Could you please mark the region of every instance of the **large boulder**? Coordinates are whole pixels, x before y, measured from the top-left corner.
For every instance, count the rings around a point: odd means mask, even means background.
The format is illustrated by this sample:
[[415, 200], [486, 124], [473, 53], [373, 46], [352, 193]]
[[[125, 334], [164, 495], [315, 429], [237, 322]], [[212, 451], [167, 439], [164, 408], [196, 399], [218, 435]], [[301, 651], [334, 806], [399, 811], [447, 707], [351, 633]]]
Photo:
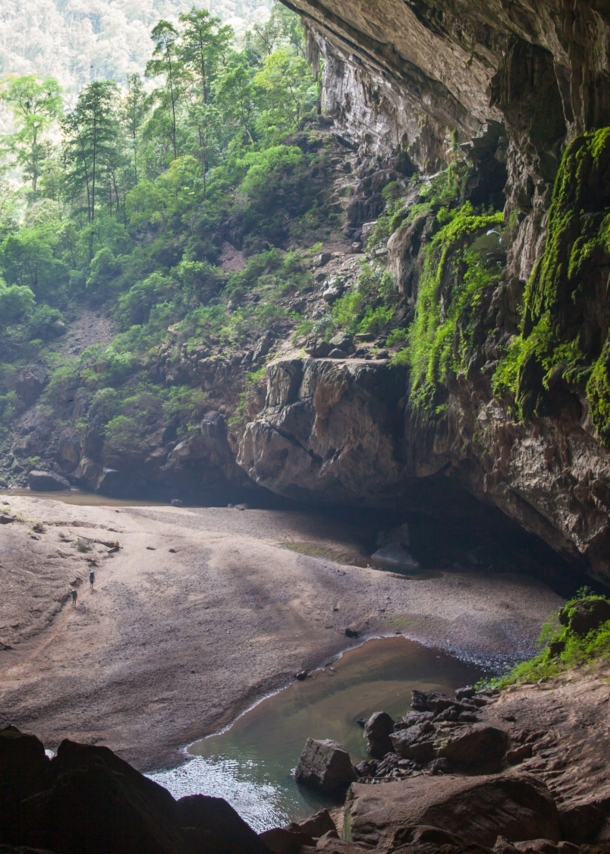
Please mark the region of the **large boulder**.
[[4, 804], [9, 796], [11, 801], [15, 803], [45, 788], [49, 781], [51, 763], [46, 755], [43, 744], [33, 735], [21, 733], [16, 727], [8, 726], [0, 731], [0, 796]]
[[319, 740], [308, 738], [298, 763], [295, 773], [295, 778], [300, 784], [318, 789], [330, 795], [337, 795], [346, 790], [350, 784], [357, 780], [357, 774], [353, 766], [348, 752], [344, 746], [335, 741], [329, 739]]
[[375, 712], [367, 721], [364, 728], [364, 736], [367, 740], [367, 745], [368, 753], [375, 758], [381, 759], [389, 752], [393, 750], [392, 742], [390, 736], [394, 728], [394, 721], [390, 715], [385, 712]]
[[42, 492], [55, 491], [65, 491], [71, 488], [69, 481], [65, 478], [53, 472], [46, 471], [32, 470], [29, 474], [29, 489]]
[[194, 854], [242, 854], [246, 851], [250, 854], [268, 854], [269, 849], [254, 831], [224, 799], [201, 795], [182, 797], [177, 803], [177, 811], [178, 821], [189, 839]]
[[60, 854], [212, 854], [269, 854], [269, 850], [256, 834], [223, 799], [199, 796], [184, 798], [177, 803], [167, 790], [141, 774], [105, 747], [82, 745], [67, 741], [62, 742], [55, 757], [48, 761], [42, 744], [35, 737], [22, 734], [13, 727], [0, 731], [0, 840], [12, 845], [48, 850]]
[[388, 849], [399, 831], [415, 825], [429, 825], [458, 835], [468, 842], [493, 848], [499, 834], [511, 842], [543, 838], [557, 841], [560, 837], [559, 818], [555, 802], [545, 785], [534, 776], [507, 774], [499, 776], [477, 777], [436, 776], [411, 778], [378, 786], [354, 784], [349, 791], [346, 807], [346, 824], [353, 842], [378, 846], [383, 850]]
[[499, 771], [502, 766], [502, 761], [507, 749], [509, 738], [507, 732], [495, 727], [483, 724], [476, 724], [472, 726], [460, 727], [454, 730], [450, 730], [448, 735], [438, 736], [435, 742], [435, 755], [438, 759], [443, 757], [447, 759], [452, 769], [469, 772], [492, 773]]
[[414, 761], [420, 764], [426, 764], [436, 757], [434, 743], [435, 727], [429, 720], [409, 727], [400, 729], [390, 736], [394, 751], [402, 758]]
[[112, 753], [108, 748], [87, 746], [64, 740], [52, 762], [53, 780], [48, 788], [22, 801], [16, 814], [16, 825], [12, 841], [54, 851], [58, 854], [132, 854], [136, 851], [146, 854], [188, 854], [190, 846], [179, 825], [176, 803], [169, 792], [136, 771]]

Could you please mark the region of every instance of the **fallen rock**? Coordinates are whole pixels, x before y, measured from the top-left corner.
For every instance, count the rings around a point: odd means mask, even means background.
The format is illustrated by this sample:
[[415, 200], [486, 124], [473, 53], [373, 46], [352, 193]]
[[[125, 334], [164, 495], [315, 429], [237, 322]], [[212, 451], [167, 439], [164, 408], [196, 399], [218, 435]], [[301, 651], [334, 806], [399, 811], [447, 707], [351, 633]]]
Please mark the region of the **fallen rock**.
[[41, 491], [59, 491], [70, 490], [71, 486], [67, 479], [53, 472], [33, 470], [29, 474], [28, 481], [30, 490]]
[[394, 728], [394, 721], [388, 713], [382, 711], [380, 712], [375, 712], [367, 721], [364, 728], [364, 737], [368, 740], [367, 750], [370, 755], [377, 759], [382, 759], [389, 752], [393, 750], [392, 742], [390, 736]]
[[471, 726], [460, 727], [451, 731], [448, 736], [437, 736], [434, 743], [436, 757], [445, 757], [449, 762], [452, 768], [462, 771], [485, 773], [493, 773], [500, 770], [502, 766], [502, 761], [508, 745], [509, 737], [505, 731], [495, 727], [483, 724], [475, 724]]
[[356, 629], [346, 628], [345, 631], [345, 636], [349, 638], [357, 638], [359, 637], [359, 633]]
[[296, 781], [303, 785], [317, 788], [328, 794], [339, 794], [347, 789], [351, 783], [357, 780], [357, 775], [347, 751], [344, 746], [330, 739], [320, 740], [308, 738], [298, 763], [295, 773]]
[[610, 619], [610, 602], [604, 599], [590, 597], [580, 600], [576, 604], [561, 610], [559, 614], [559, 624], [566, 626], [576, 634], [582, 637], [595, 630]]
[[556, 841], [560, 838], [558, 811], [552, 796], [544, 784], [533, 776], [512, 774], [480, 778], [445, 776], [421, 776], [378, 786], [356, 783], [349, 789], [346, 807], [346, 826], [350, 827], [351, 841], [387, 849], [399, 830], [416, 825], [427, 825], [460, 835], [466, 842], [492, 847], [500, 834], [510, 841], [545, 838]]
[[336, 348], [348, 354], [354, 351], [353, 337], [347, 333], [343, 332], [339, 332], [329, 340], [330, 348]]
[[0, 514], [0, 525], [6, 525], [11, 523], [15, 521], [15, 517], [7, 515], [8, 514]]
[[242, 854], [246, 851], [250, 854], [268, 854], [269, 849], [254, 831], [224, 799], [199, 794], [180, 798], [177, 803], [177, 815], [180, 826], [186, 829], [186, 834], [192, 846], [194, 854]]
[[184, 798], [177, 802], [164, 788], [141, 774], [106, 748], [63, 741], [53, 759], [47, 759], [42, 743], [36, 738], [10, 727], [0, 732], [0, 823], [2, 841], [14, 846], [27, 846], [63, 854], [199, 854], [269, 854], [269, 850], [256, 834], [223, 799], [199, 796]]
[[371, 555], [371, 563], [375, 566], [379, 566], [386, 569], [394, 569], [413, 570], [419, 568], [419, 564], [410, 554], [406, 549], [396, 544], [391, 543], [384, 546]]
[[390, 736], [394, 751], [402, 758], [414, 761], [420, 764], [426, 764], [433, 760], [436, 756], [433, 738], [435, 729], [431, 722], [427, 722], [393, 732]]
[[319, 338], [309, 338], [305, 344], [305, 352], [309, 355], [315, 358], [324, 358], [328, 356], [332, 348], [329, 343]]
[[330, 814], [327, 809], [323, 809], [303, 821], [291, 823], [286, 829], [294, 833], [300, 833], [309, 835], [315, 839], [319, 839], [327, 833], [332, 831], [336, 832], [336, 826]]
[[[315, 839], [308, 834], [300, 832], [294, 832], [288, 829], [282, 828], [273, 828], [260, 834], [259, 839], [266, 847], [266, 849], [274, 854], [299, 854], [304, 846], [315, 846]], [[247, 851], [249, 854], [250, 849], [240, 849], [240, 854]]]
[[467, 700], [471, 699], [475, 695], [476, 691], [473, 686], [466, 686], [462, 688], [456, 689], [455, 696], [458, 701]]

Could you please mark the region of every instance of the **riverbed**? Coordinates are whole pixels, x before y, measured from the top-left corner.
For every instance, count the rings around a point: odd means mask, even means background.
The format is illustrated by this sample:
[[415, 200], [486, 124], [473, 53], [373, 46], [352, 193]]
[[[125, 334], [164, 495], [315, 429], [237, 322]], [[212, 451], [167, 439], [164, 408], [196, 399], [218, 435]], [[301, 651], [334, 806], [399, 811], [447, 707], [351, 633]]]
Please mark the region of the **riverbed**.
[[[143, 771], [174, 767], [184, 762], [184, 746], [223, 728], [261, 698], [290, 684], [299, 670], [316, 668], [370, 636], [400, 634], [484, 668], [500, 669], [534, 652], [541, 624], [562, 600], [542, 583], [525, 576], [459, 570], [439, 571], [437, 577], [411, 578], [341, 562], [361, 547], [351, 527], [319, 514], [285, 511], [147, 506], [74, 506], [54, 499], [10, 495], [8, 508], [20, 521], [0, 527], [0, 571], [3, 587], [0, 611], [0, 705], [4, 721], [37, 733], [52, 750], [65, 738], [107, 745]], [[318, 556], [291, 550], [291, 543], [309, 544]], [[78, 538], [90, 540], [91, 551], [78, 551]], [[67, 602], [72, 588], [79, 594], [75, 608]], [[95, 587], [89, 590], [88, 575], [94, 565]], [[119, 550], [109, 554], [108, 543], [119, 541]]]

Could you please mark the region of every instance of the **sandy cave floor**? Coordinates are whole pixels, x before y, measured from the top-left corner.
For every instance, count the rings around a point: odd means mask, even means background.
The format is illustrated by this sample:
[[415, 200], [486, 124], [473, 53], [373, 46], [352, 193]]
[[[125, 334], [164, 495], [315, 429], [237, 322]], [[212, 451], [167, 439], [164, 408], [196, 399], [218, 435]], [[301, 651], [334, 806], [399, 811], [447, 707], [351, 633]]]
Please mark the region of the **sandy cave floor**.
[[[289, 683], [296, 671], [318, 665], [356, 642], [344, 636], [347, 626], [370, 636], [397, 632], [479, 661], [499, 662], [533, 653], [541, 623], [562, 600], [542, 583], [523, 576], [493, 575], [460, 571], [416, 581], [286, 549], [287, 542], [346, 559], [359, 556], [358, 542], [350, 529], [318, 515], [258, 510], [75, 506], [31, 497], [10, 498], [10, 509], [24, 520], [0, 527], [0, 724], [11, 723], [37, 734], [52, 749], [65, 737], [88, 743], [105, 743], [144, 771], [180, 762], [179, 748], [224, 725], [260, 697]], [[90, 553], [80, 553], [74, 545], [78, 536], [95, 540]], [[121, 550], [109, 557], [107, 544], [118, 538]], [[79, 591], [76, 608], [68, 600], [71, 583]], [[94, 561], [96, 587], [90, 592], [87, 578]], [[33, 532], [35, 522], [43, 522], [43, 533]]]

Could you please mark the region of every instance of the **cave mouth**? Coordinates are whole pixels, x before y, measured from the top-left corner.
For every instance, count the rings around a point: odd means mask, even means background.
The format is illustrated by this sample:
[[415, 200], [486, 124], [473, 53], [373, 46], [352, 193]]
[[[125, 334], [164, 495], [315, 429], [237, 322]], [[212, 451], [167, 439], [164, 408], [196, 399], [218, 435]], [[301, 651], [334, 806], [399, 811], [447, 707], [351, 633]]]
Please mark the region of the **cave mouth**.
[[[607, 595], [608, 589], [585, 572], [582, 566], [567, 560], [536, 535], [527, 531], [498, 508], [478, 499], [446, 475], [416, 480], [403, 500], [397, 501], [387, 508], [351, 506], [347, 504], [324, 506], [324, 514], [352, 527], [357, 532], [364, 551], [371, 555], [379, 546], [379, 532], [388, 532], [405, 523], [409, 526], [410, 542], [409, 551], [424, 571], [461, 571], [526, 575], [541, 581], [563, 598], [572, 598], [583, 586]], [[322, 512], [322, 507], [309, 504], [309, 512]]]

